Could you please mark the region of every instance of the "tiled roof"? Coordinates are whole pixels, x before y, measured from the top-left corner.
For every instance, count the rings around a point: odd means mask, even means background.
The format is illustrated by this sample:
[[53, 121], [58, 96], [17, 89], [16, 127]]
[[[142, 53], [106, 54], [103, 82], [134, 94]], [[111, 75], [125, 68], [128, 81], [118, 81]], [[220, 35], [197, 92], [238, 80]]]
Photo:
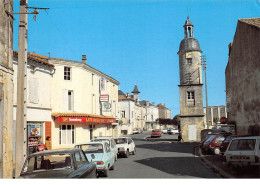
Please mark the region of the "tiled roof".
[[53, 112], [52, 115], [54, 117], [89, 117], [98, 118], [111, 119], [115, 119], [114, 117], [110, 116], [97, 115], [93, 114], [80, 113], [70, 112]]
[[260, 26], [260, 17], [256, 17], [258, 18], [249, 18], [239, 19], [240, 22], [243, 22], [248, 24], [259, 28]]
[[[36, 62], [47, 65], [53, 67], [54, 67], [54, 65], [48, 62], [48, 57], [41, 55], [36, 54], [34, 53], [30, 53], [30, 51], [27, 55], [27, 59], [29, 59]], [[18, 58], [18, 53], [17, 51], [13, 51], [14, 55]]]
[[125, 93], [123, 91], [119, 90], [118, 91], [118, 95], [121, 95], [126, 97]]

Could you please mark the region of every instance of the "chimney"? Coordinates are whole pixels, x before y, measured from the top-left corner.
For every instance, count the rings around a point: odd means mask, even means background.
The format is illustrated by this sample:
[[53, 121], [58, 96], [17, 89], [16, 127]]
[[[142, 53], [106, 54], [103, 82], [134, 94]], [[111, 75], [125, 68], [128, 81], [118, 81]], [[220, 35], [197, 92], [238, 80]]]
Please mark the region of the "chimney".
[[128, 92], [127, 94], [127, 98], [130, 98], [130, 96]]
[[160, 102], [159, 106], [160, 110], [162, 108], [162, 104]]
[[167, 107], [165, 105], [164, 103], [164, 107]]
[[87, 60], [87, 59], [86, 55], [82, 55], [82, 63], [86, 64]]

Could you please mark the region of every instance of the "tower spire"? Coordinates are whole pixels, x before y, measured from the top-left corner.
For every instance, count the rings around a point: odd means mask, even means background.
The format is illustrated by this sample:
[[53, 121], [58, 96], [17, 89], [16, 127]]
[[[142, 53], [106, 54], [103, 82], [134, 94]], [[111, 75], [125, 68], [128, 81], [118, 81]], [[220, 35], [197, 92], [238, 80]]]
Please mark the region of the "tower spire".
[[190, 20], [188, 15], [187, 18], [187, 19], [184, 26], [183, 25], [184, 29], [184, 32], [185, 38], [193, 38], [193, 25]]

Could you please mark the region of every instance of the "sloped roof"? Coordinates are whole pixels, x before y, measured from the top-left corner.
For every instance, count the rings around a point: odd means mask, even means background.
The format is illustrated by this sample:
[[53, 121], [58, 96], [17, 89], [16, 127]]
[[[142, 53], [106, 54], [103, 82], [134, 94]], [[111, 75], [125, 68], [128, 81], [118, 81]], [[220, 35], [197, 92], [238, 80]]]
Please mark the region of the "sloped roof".
[[132, 92], [133, 93], [140, 93], [138, 89], [136, 83], [134, 89]]
[[260, 17], [256, 17], [258, 18], [247, 18], [239, 19], [239, 21], [250, 25], [253, 26], [258, 27], [259, 29], [260, 25]]
[[[54, 67], [54, 65], [48, 62], [48, 57], [41, 55], [36, 54], [34, 53], [28, 52], [27, 57], [27, 59], [34, 61], [38, 63], [39, 63], [50, 66], [50, 67]], [[13, 51], [14, 57], [18, 58], [18, 53], [17, 51]]]
[[119, 90], [118, 91], [118, 95], [125, 96], [126, 97], [125, 93], [123, 91]]

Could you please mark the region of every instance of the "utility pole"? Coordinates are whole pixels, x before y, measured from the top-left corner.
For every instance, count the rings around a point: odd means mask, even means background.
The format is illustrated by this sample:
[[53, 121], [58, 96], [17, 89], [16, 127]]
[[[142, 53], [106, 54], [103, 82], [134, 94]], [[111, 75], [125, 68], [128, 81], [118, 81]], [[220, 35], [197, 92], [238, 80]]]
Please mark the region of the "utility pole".
[[27, 144], [27, 140], [26, 136], [27, 136], [26, 130], [27, 124], [27, 39], [28, 19], [27, 10], [26, 8], [28, 4], [28, 0], [20, 0], [19, 23], [19, 38], [18, 45], [18, 62], [17, 85], [17, 102], [16, 125], [16, 136], [15, 167], [15, 177], [19, 177], [27, 152], [26, 153]]
[[201, 62], [203, 66], [203, 69], [205, 73], [205, 86], [206, 100], [206, 119], [207, 129], [209, 129], [208, 118], [208, 104], [207, 89], [207, 82], [206, 67], [207, 69], [206, 62], [206, 56], [204, 55], [202, 56], [201, 57]]

